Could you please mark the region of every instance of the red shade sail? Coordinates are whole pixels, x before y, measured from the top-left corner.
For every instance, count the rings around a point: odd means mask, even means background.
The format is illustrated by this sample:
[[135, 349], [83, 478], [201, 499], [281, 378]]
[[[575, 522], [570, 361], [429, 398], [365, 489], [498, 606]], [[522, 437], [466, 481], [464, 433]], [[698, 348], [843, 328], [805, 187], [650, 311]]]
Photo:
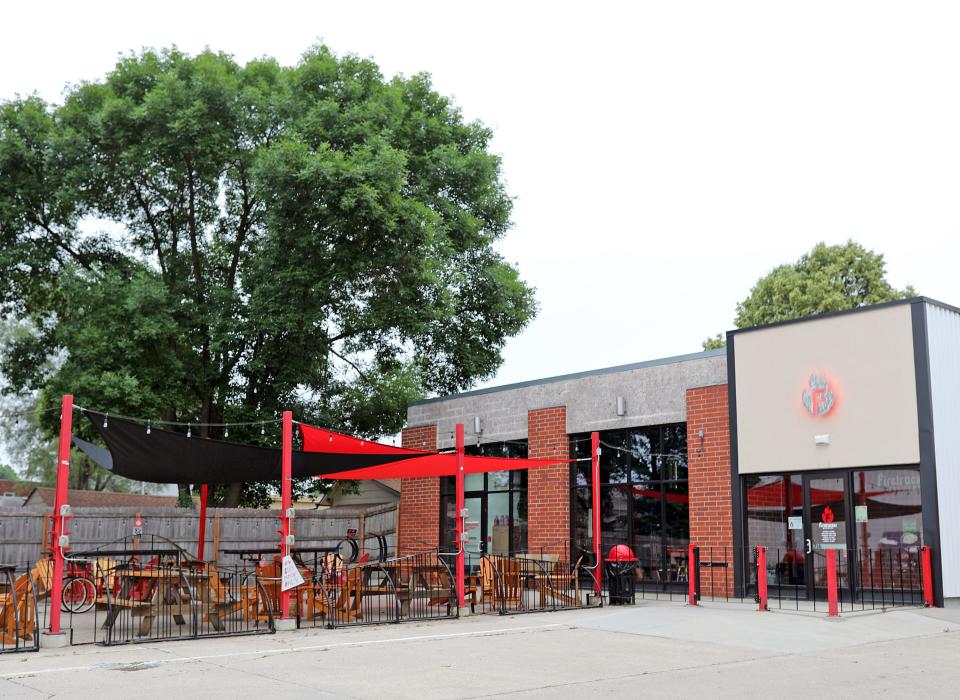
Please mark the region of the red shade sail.
[[[351, 455], [377, 455], [383, 457], [384, 463], [324, 474], [323, 478], [360, 480], [365, 479], [412, 478], [452, 476], [456, 474], [456, 455], [415, 450], [383, 444], [299, 423], [302, 436], [304, 452], [346, 456]], [[464, 455], [464, 473], [479, 473], [520, 469], [533, 469], [570, 462], [565, 459], [526, 459]]]

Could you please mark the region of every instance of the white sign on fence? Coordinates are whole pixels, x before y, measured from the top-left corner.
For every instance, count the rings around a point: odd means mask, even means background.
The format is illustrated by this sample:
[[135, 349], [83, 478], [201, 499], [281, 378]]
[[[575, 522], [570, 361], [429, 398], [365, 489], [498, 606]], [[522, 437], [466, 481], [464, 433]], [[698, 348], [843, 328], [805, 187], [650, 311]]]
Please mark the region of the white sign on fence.
[[285, 556], [282, 560], [281, 591], [285, 591], [296, 587], [302, 584], [304, 580], [297, 567], [290, 556]]

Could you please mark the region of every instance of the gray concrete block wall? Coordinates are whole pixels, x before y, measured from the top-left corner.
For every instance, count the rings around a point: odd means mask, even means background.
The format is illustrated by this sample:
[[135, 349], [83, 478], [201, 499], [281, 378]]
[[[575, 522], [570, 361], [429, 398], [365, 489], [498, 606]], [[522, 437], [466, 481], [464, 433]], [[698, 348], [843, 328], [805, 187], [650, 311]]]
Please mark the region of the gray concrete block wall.
[[[725, 384], [727, 380], [725, 351], [710, 351], [679, 357], [513, 385], [497, 389], [480, 391], [412, 404], [408, 408], [407, 425], [413, 426], [435, 423], [438, 427], [438, 447], [442, 449], [454, 447], [453, 433], [456, 422], [465, 423], [468, 445], [478, 440], [474, 430], [474, 416], [482, 417], [483, 430], [479, 441], [488, 442], [527, 438], [527, 411], [563, 405], [567, 407], [567, 434], [686, 421], [685, 393], [688, 388]], [[625, 397], [625, 416], [616, 416], [617, 396]]]

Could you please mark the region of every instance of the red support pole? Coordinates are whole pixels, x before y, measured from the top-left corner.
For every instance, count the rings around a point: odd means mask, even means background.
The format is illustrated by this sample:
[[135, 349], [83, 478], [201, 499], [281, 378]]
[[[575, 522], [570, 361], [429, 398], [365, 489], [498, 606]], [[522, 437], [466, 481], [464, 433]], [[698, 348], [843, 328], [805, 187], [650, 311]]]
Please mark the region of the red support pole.
[[758, 606], [758, 611], [768, 611], [768, 598], [767, 575], [766, 548], [763, 546], [757, 546], [757, 578]]
[[197, 557], [200, 561], [204, 560], [205, 533], [207, 504], [208, 500], [208, 484], [201, 485], [200, 503], [199, 526], [197, 553]]
[[[281, 504], [282, 508], [281, 519], [281, 551], [282, 557], [289, 556], [290, 552], [288, 538], [292, 533], [288, 511], [292, 506], [291, 488], [292, 476], [292, 411], [284, 411], [282, 415], [282, 439]], [[286, 619], [291, 618], [291, 590], [280, 591], [280, 608], [281, 618]]]
[[596, 566], [596, 594], [600, 595], [602, 588], [602, 537], [600, 503], [600, 468], [599, 459], [600, 455], [599, 432], [591, 432], [591, 482], [592, 504], [592, 520], [593, 542]]
[[688, 564], [687, 568], [688, 586], [688, 604], [692, 606], [698, 605], [696, 593], [696, 569], [695, 544], [688, 544]]
[[920, 550], [921, 554], [921, 569], [923, 598], [925, 607], [934, 607], [934, 600], [932, 570], [932, 556], [929, 546], [922, 546]]
[[457, 539], [456, 580], [458, 607], [462, 609], [465, 605], [465, 592], [464, 521], [463, 512], [465, 508], [465, 501], [464, 490], [465, 486], [464, 459], [465, 448], [464, 443], [464, 424], [456, 423], [456, 447], [457, 469], [455, 477], [456, 491], [456, 535]]
[[837, 571], [836, 550], [828, 549], [826, 552], [826, 569], [828, 600], [828, 617], [834, 617], [838, 616], [838, 592]]
[[60, 634], [62, 586], [64, 567], [64, 550], [69, 547], [60, 547], [60, 537], [68, 534], [65, 529], [66, 516], [62, 509], [67, 505], [72, 429], [73, 395], [64, 395], [62, 399], [60, 432], [52, 532], [51, 552], [53, 553], [54, 565], [53, 579], [51, 583], [50, 634]]

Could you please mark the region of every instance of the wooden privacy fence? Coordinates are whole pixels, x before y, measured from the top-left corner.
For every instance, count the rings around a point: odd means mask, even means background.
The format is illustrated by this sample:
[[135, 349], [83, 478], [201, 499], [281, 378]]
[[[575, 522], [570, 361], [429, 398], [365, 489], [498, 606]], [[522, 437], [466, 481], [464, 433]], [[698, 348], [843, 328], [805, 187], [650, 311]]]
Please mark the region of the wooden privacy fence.
[[[196, 554], [199, 520], [199, 511], [189, 508], [75, 508], [68, 523], [71, 550], [76, 552], [93, 549], [134, 535], [135, 521], [139, 516], [143, 538], [148, 540], [152, 536], [166, 538], [191, 553]], [[348, 536], [365, 539], [361, 545], [375, 558], [378, 551], [377, 535], [385, 537], [389, 554], [396, 553], [397, 507], [392, 504], [370, 508], [335, 508], [323, 510], [298, 509], [294, 523], [297, 544], [304, 547], [315, 545], [334, 545]], [[204, 558], [230, 564], [240, 561], [235, 555], [220, 554], [219, 550], [271, 547], [279, 542], [280, 510], [228, 509], [211, 509], [207, 511]], [[0, 512], [0, 563], [14, 564], [35, 562], [48, 547], [50, 509], [2, 508]]]

